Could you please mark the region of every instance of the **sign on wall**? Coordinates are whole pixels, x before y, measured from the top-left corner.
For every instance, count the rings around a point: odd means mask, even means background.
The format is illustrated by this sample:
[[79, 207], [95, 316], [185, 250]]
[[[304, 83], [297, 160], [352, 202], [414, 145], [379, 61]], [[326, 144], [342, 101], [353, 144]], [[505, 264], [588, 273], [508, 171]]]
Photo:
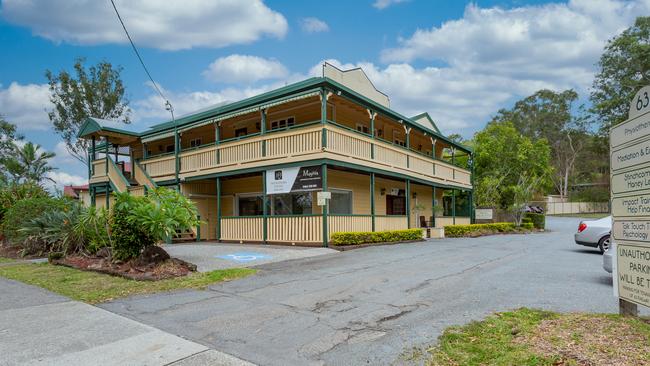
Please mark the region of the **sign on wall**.
[[612, 225], [612, 238], [616, 246], [616, 259], [614, 265], [614, 292], [616, 296], [631, 303], [650, 306], [650, 108], [650, 86], [646, 86], [638, 92], [630, 103], [629, 119], [610, 130], [610, 157]]
[[485, 209], [477, 208], [475, 210], [475, 219], [478, 220], [492, 220], [493, 218], [493, 209], [489, 208]]
[[266, 171], [266, 194], [277, 194], [294, 192], [299, 191], [307, 191], [320, 190], [322, 187], [322, 171], [320, 166], [310, 166], [306, 167], [294, 167], [279, 169], [271, 169]]

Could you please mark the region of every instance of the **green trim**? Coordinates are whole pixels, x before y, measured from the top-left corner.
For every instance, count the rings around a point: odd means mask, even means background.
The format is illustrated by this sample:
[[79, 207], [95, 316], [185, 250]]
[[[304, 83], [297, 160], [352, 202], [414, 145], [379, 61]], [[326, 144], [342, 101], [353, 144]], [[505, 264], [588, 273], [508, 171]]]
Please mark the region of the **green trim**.
[[266, 245], [267, 241], [267, 218], [268, 214], [267, 201], [267, 193], [266, 176], [267, 172], [265, 169], [262, 173], [262, 178], [263, 182], [262, 183], [263, 187], [262, 192], [263, 217], [263, 241]]
[[406, 198], [405, 202], [406, 206], [407, 226], [410, 229], [411, 226], [410, 221], [411, 214], [410, 209], [410, 203], [411, 199], [410, 190], [410, 179], [406, 179], [405, 186], [406, 184], [406, 193], [405, 191]]
[[456, 190], [454, 189], [452, 189], [452, 222], [455, 226], [456, 222], [456, 211], [455, 196]]
[[[327, 219], [328, 213], [329, 203], [327, 199], [325, 204], [322, 208], [323, 224], [322, 222], [323, 228], [323, 246], [328, 248], [328, 217]], [[328, 189], [327, 172], [327, 164], [322, 164], [321, 168], [322, 170], [322, 189], [325, 193]]]
[[87, 117], [77, 133], [77, 138], [82, 138], [89, 135], [103, 131], [111, 132], [121, 134], [128, 135], [134, 137], [139, 137], [142, 135], [137, 132], [120, 129], [112, 127], [106, 125], [106, 123], [112, 123], [115, 121], [108, 121], [93, 117]]
[[175, 168], [175, 178], [177, 185], [179, 182], [180, 162], [180, 158], [179, 154], [180, 150], [180, 138], [179, 133], [177, 128], [175, 128], [174, 139], [174, 146]]
[[409, 118], [414, 121], [415, 121], [423, 117], [425, 117], [429, 122], [432, 126], [435, 131], [439, 133], [441, 133], [439, 129], [434, 121], [427, 112], [424, 112]]
[[464, 187], [459, 187], [432, 182], [413, 177], [387, 170], [373, 168], [362, 165], [329, 159], [313, 159], [296, 162], [281, 164], [276, 164], [262, 167], [235, 169], [224, 172], [188, 177], [184, 181], [188, 182], [219, 177], [227, 177], [250, 173], [258, 173], [264, 170], [273, 169], [277, 169], [289, 167], [327, 164], [331, 166], [345, 167], [369, 173], [374, 172], [378, 174], [400, 179], [408, 179], [418, 184], [429, 186], [435, 186], [439, 188], [452, 189], [457, 189], [463, 191], [472, 191]]
[[221, 213], [222, 215], [221, 208], [221, 181], [220, 177], [216, 177], [216, 184], [217, 206], [217, 215], [216, 236], [216, 240], [219, 241], [221, 240], [221, 220], [222, 218]]
[[372, 221], [371, 219], [372, 230], [374, 233], [376, 226], [375, 221], [375, 213], [376, 215], [375, 208], [375, 173], [371, 171], [370, 176], [370, 197], [371, 215]]
[[237, 137], [234, 137], [226, 139], [220, 140], [220, 143], [230, 142], [233, 141], [237, 141], [246, 139], [258, 136], [262, 135], [261, 134], [260, 132], [255, 132], [257, 133], [253, 133]]
[[[201, 224], [199, 223], [196, 228], [197, 232], [196, 240], [198, 243], [201, 239]], [[197, 219], [200, 221], [201, 218], [200, 215], [197, 215]]]
[[436, 208], [436, 187], [434, 186], [432, 186], [432, 216], [433, 220], [431, 224], [432, 227], [435, 227], [435, 223], [436, 213], [435, 214]]
[[[130, 188], [131, 186], [131, 185], [127, 179], [126, 179], [122, 173], [117, 167], [116, 163], [111, 159], [108, 159], [108, 160], [113, 167], [117, 172], [119, 176], [123, 183], [127, 186], [127, 191], [129, 186]], [[110, 181], [110, 178], [109, 179]]]

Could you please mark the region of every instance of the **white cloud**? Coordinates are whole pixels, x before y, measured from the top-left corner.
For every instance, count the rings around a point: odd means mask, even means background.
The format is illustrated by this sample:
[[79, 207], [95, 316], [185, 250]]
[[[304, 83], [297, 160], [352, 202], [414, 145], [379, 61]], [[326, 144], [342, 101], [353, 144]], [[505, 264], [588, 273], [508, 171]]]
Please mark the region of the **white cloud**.
[[410, 0], [377, 0], [373, 3], [373, 7], [374, 7], [380, 10], [384, 9], [392, 5], [393, 5], [405, 2]]
[[40, 130], [45, 130], [49, 129], [51, 125], [46, 110], [50, 108], [49, 94], [49, 86], [46, 84], [20, 84], [16, 82], [12, 82], [7, 88], [3, 88], [0, 84], [0, 113], [9, 122], [17, 125], [21, 131]]
[[56, 189], [62, 190], [64, 185], [83, 185], [88, 183], [87, 178], [88, 177], [84, 177], [67, 173], [62, 171], [53, 171], [46, 174], [50, 179], [54, 180], [54, 183], [50, 181], [46, 181], [45, 185], [47, 189], [52, 191]]
[[310, 33], [325, 32], [329, 31], [329, 27], [327, 23], [317, 18], [313, 17], [302, 18], [300, 22], [301, 27], [304, 32]]
[[[189, 49], [195, 47], [222, 47], [234, 44], [250, 43], [266, 36], [281, 38], [286, 34], [288, 27], [287, 22], [283, 15], [269, 8], [260, 0], [196, 0], [174, 1], [134, 0], [132, 1], [116, 1], [116, 5], [130, 33], [137, 45], [168, 50]], [[51, 1], [47, 0], [4, 0], [2, 4], [1, 14], [8, 22], [29, 27], [34, 34], [56, 42], [69, 42], [74, 44], [91, 45], [110, 43], [125, 44], [127, 40], [109, 1], [83, 0]]]
[[284, 65], [277, 60], [261, 58], [256, 56], [234, 54], [228, 56], [219, 58], [210, 64], [207, 70], [203, 71], [203, 75], [210, 80], [217, 82], [224, 82], [231, 83], [246, 82], [248, 83], [266, 79], [279, 79], [287, 76], [288, 72]]
[[492, 8], [481, 8], [473, 4], [467, 5], [463, 18], [446, 22], [439, 27], [428, 29], [418, 29], [411, 37], [398, 40], [400, 46], [382, 51], [382, 61], [387, 62], [410, 62], [417, 59], [442, 61], [452, 69], [465, 72], [470, 79], [479, 75], [499, 76], [516, 80], [540, 80], [585, 90], [593, 78], [594, 66], [602, 52], [606, 40], [631, 25], [637, 15], [646, 14], [650, 11], [650, 1], [625, 2], [614, 0], [574, 0], [566, 4], [551, 4], [510, 9]]

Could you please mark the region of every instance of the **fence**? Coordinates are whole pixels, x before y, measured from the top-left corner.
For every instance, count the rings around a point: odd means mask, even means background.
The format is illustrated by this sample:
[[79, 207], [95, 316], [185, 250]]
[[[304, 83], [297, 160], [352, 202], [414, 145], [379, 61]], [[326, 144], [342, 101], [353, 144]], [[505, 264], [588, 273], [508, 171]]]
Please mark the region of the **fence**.
[[592, 213], [610, 213], [610, 206], [609, 202], [531, 202], [530, 206], [538, 206], [542, 207], [547, 215], [575, 214]]

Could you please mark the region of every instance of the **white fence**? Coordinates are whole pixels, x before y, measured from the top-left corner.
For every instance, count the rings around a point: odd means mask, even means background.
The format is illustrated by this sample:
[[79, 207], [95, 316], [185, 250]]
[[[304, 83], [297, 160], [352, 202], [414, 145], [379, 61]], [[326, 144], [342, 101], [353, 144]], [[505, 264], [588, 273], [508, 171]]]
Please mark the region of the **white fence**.
[[610, 213], [610, 207], [609, 202], [531, 202], [530, 206], [538, 206], [542, 207], [547, 215], [575, 214], [590, 213]]

